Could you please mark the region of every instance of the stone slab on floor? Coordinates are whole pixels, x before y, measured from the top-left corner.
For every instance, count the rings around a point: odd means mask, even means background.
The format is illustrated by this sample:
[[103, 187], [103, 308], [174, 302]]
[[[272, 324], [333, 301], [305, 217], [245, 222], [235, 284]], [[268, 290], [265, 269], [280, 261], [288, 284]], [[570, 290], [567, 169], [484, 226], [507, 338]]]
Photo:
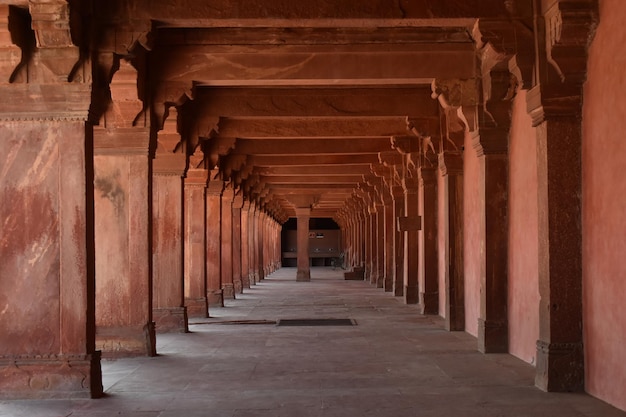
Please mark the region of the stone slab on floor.
[[[476, 339], [465, 333], [444, 331], [442, 319], [418, 315], [418, 306], [410, 306], [364, 281], [345, 281], [341, 272], [326, 268], [312, 268], [311, 282], [295, 282], [295, 268], [283, 268], [219, 308], [210, 308], [210, 318], [190, 319], [190, 334], [158, 334], [157, 340], [158, 357], [122, 359], [102, 362], [105, 398], [94, 400], [37, 400], [0, 402], [0, 417], [278, 417], [396, 417], [400, 416], [529, 417], [626, 417], [625, 413], [585, 394], [556, 394], [542, 392], [533, 386], [534, 368], [506, 354], [482, 355], [476, 349]], [[299, 327], [281, 327], [274, 324], [278, 319], [347, 318], [356, 320], [357, 326]]]

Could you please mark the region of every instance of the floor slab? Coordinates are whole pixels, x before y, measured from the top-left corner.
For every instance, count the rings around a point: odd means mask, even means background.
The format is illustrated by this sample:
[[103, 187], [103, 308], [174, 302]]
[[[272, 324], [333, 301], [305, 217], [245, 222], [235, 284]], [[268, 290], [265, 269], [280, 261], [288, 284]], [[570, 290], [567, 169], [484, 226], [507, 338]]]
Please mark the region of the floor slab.
[[[106, 417], [110, 416], [139, 417], [295, 417], [376, 417], [419, 416], [512, 417], [533, 416], [568, 417], [626, 417], [625, 413], [585, 394], [559, 394], [542, 392], [533, 386], [534, 368], [507, 354], [483, 355], [476, 350], [476, 339], [463, 332], [445, 332], [441, 318], [419, 315], [417, 307], [403, 304], [401, 300], [363, 281], [344, 281], [340, 270], [313, 267], [311, 282], [295, 282], [296, 268], [283, 268], [226, 303], [224, 308], [210, 307], [210, 318], [191, 319], [189, 334], [159, 334], [157, 338], [158, 357], [103, 360], [103, 381], [107, 396], [96, 400], [52, 400], [0, 401], [0, 417]], [[321, 318], [348, 318], [356, 321], [357, 326], [276, 326], [275, 321], [283, 319], [317, 319]]]

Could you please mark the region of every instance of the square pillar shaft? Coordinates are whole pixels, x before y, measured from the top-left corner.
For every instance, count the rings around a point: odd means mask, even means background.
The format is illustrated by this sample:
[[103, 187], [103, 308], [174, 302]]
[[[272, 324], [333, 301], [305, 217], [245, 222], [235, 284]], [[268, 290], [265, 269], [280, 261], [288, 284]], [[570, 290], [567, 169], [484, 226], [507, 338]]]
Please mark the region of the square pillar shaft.
[[297, 224], [297, 270], [296, 281], [310, 281], [309, 241], [309, 232], [310, 208], [296, 208]]
[[105, 356], [116, 357], [141, 355], [154, 356], [156, 352], [154, 323], [152, 319], [151, 216], [151, 158], [149, 154], [149, 128], [126, 128], [110, 129], [96, 128], [94, 132], [94, 191], [96, 266], [96, 302], [97, 346]]
[[422, 210], [423, 227], [420, 232], [423, 251], [423, 255], [422, 259], [423, 263], [421, 270], [423, 274], [420, 287], [420, 305], [422, 314], [439, 314], [439, 277], [438, 238], [438, 211], [437, 168], [433, 168], [420, 167], [421, 189], [420, 195], [422, 200], [420, 205]]
[[206, 247], [206, 191], [208, 171], [204, 169], [188, 169], [184, 184], [184, 217], [184, 254], [185, 258], [184, 269], [184, 284], [185, 304], [189, 317], [199, 317], [204, 318], [208, 317], [207, 286], [206, 262], [205, 257], [207, 252]]
[[183, 193], [184, 189], [182, 175], [185, 165], [185, 155], [179, 154], [181, 166], [172, 167], [165, 155], [160, 155], [153, 161], [153, 235], [153, 315], [157, 332], [188, 332], [187, 312], [184, 303], [184, 264], [183, 243], [184, 239], [183, 222]]
[[[82, 100], [83, 114], [66, 114], [54, 120], [33, 117], [31, 100], [45, 102], [30, 85], [0, 86], [0, 96], [7, 102], [12, 96], [28, 114], [22, 121], [14, 102], [8, 118], [0, 104], [0, 171], [0, 274], [2, 278], [0, 326], [0, 399], [45, 398], [86, 398], [102, 396], [100, 352], [95, 350], [95, 304], [93, 214], [90, 208], [93, 194], [91, 127], [85, 125], [90, 94], [88, 86], [78, 84], [51, 86], [65, 99], [65, 93]], [[68, 102], [53, 104], [55, 110], [67, 108]]]
[[209, 306], [213, 305], [224, 307], [224, 300], [221, 271], [221, 231], [221, 196], [223, 189], [223, 181], [217, 180], [209, 180], [206, 197], [206, 251], [205, 260], [206, 262], [207, 296]]

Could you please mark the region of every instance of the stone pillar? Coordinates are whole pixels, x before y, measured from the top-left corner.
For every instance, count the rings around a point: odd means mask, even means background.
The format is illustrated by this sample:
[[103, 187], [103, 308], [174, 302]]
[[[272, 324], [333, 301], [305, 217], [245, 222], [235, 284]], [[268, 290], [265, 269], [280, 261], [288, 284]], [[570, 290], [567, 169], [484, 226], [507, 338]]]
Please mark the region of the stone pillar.
[[220, 222], [221, 228], [220, 250], [221, 254], [220, 260], [221, 262], [220, 266], [221, 282], [224, 299], [235, 299], [235, 289], [233, 275], [233, 207], [234, 191], [232, 187], [227, 186], [222, 193], [221, 204], [221, 218]]
[[414, 172], [412, 177], [403, 179], [404, 199], [405, 204], [404, 217], [400, 219], [400, 230], [404, 232], [404, 267], [403, 271], [404, 281], [404, 300], [406, 304], [417, 304], [419, 301], [419, 273], [418, 269], [419, 265], [418, 261], [419, 245], [419, 231], [421, 227], [421, 219], [418, 214], [419, 212], [419, 186], [416, 172]]
[[395, 214], [393, 206], [393, 201], [387, 188], [384, 192], [384, 244], [384, 292], [393, 292], [393, 290], [395, 263], [394, 251], [395, 235]]
[[157, 152], [157, 156], [153, 163], [153, 176], [152, 180], [153, 200], [152, 208], [153, 212], [152, 224], [153, 250], [152, 254], [153, 272], [153, 315], [157, 332], [188, 332], [187, 310], [184, 304], [184, 264], [183, 243], [184, 239], [183, 222], [183, 176], [187, 157], [182, 153], [177, 154], [169, 153], [162, 154]]
[[404, 296], [404, 244], [405, 232], [398, 230], [398, 219], [404, 217], [405, 206], [404, 195], [404, 189], [400, 186], [393, 186], [392, 189], [394, 220], [394, 271], [392, 287], [394, 296]]
[[216, 176], [211, 172], [206, 192], [206, 253], [207, 297], [209, 306], [214, 305], [224, 307], [224, 297], [222, 284], [221, 269], [221, 197], [224, 187], [224, 182], [218, 179], [212, 180]]
[[420, 167], [420, 193], [423, 223], [423, 227], [420, 232], [422, 249], [423, 249], [422, 266], [421, 270], [423, 274], [423, 278], [420, 283], [420, 305], [422, 314], [439, 314], [439, 296], [438, 292], [439, 288], [439, 276], [438, 269], [439, 265], [438, 252], [438, 215], [437, 172], [437, 168], [433, 167]]
[[375, 208], [376, 212], [375, 217], [376, 237], [375, 241], [376, 247], [376, 251], [375, 264], [377, 273], [375, 283], [377, 288], [384, 288], [385, 272], [385, 209], [381, 199], [377, 196], [375, 203]]
[[364, 279], [371, 282], [372, 271], [371, 268], [371, 256], [372, 251], [371, 240], [371, 215], [368, 209], [364, 207], [363, 216], [363, 257], [364, 275]]
[[507, 307], [508, 291], [507, 287], [508, 265], [508, 130], [496, 128], [481, 129], [480, 134], [474, 137], [473, 145], [481, 164], [484, 168], [485, 224], [485, 274], [481, 280], [481, 301], [478, 331], [478, 349], [484, 353], [508, 353], [508, 324]]
[[250, 271], [249, 256], [249, 236], [250, 202], [245, 200], [241, 210], [241, 270], [242, 288], [250, 288], [250, 276], [249, 269]]
[[152, 245], [151, 236], [150, 186], [151, 178], [151, 158], [149, 154], [149, 128], [128, 128], [110, 129], [96, 128], [94, 132], [94, 143], [95, 193], [94, 197], [96, 254], [96, 303], [97, 345], [106, 356], [155, 355], [155, 331], [152, 319], [151, 260]]
[[258, 262], [258, 237], [259, 211], [258, 206], [255, 202], [253, 209], [251, 206], [250, 213], [250, 269], [250, 282], [253, 286], [259, 281]]
[[265, 257], [264, 249], [265, 241], [265, 227], [266, 215], [264, 211], [260, 208], [257, 221], [257, 236], [256, 240], [257, 258], [257, 265], [258, 281], [264, 280], [265, 276], [265, 271], [264, 267]]
[[[0, 84], [0, 206], [0, 275], [2, 282], [0, 296], [0, 399], [99, 397], [102, 393], [100, 352], [95, 350], [95, 298], [93, 217], [92, 204], [93, 199], [92, 130], [86, 123], [91, 94], [90, 85], [81, 83], [25, 84]], [[0, 23], [8, 15], [8, 5], [0, 6]], [[17, 47], [17, 61], [21, 54]], [[8, 81], [8, 76], [0, 82]]]
[[[185, 303], [189, 317], [199, 317], [204, 318], [208, 317], [208, 310], [206, 269], [207, 263], [205, 258], [207, 253], [206, 246], [206, 191], [209, 171], [205, 169], [189, 168], [184, 181], [184, 209], [185, 213], [184, 226], [185, 230], [184, 235], [185, 242], [184, 247], [185, 262], [184, 267], [184, 281]], [[195, 166], [191, 161], [190, 157], [190, 166]]]
[[440, 169], [444, 180], [444, 190], [439, 191], [445, 195], [444, 200], [447, 204], [443, 211], [447, 213], [447, 224], [445, 229], [446, 237], [445, 253], [440, 253], [439, 256], [445, 256], [444, 262], [447, 267], [445, 278], [446, 301], [445, 308], [445, 326], [448, 331], [465, 331], [464, 269], [463, 249], [463, 156], [452, 154], [439, 154]]
[[560, 98], [550, 99], [540, 97], [539, 87], [534, 87], [527, 95], [528, 107], [533, 118], [533, 125], [537, 127], [539, 230], [539, 291], [540, 295], [539, 316], [539, 338], [537, 346], [536, 386], [547, 391], [582, 391], [584, 387], [584, 376], [582, 278], [581, 186], [582, 182], [581, 159], [582, 137], [580, 125], [580, 97], [570, 103], [571, 107], [562, 107]]
[[296, 281], [310, 281], [310, 271], [309, 248], [309, 224], [311, 208], [296, 208], [297, 224], [297, 270]]
[[233, 199], [232, 210], [232, 254], [233, 276], [233, 281], [235, 292], [240, 294], [243, 293], [242, 262], [243, 255], [242, 250], [242, 210], [244, 202], [242, 195], [238, 195]]

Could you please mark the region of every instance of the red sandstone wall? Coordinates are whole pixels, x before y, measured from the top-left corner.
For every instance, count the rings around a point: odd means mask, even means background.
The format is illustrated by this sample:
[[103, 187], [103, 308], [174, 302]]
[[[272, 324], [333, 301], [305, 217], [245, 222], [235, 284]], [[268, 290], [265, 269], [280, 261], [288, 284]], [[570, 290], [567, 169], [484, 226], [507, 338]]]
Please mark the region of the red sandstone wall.
[[443, 177], [438, 170], [438, 182], [437, 186], [438, 194], [438, 260], [439, 264], [438, 273], [439, 309], [439, 316], [446, 318], [446, 313], [445, 304], [447, 297], [447, 293], [445, 285], [446, 279], [449, 272], [448, 268], [449, 262], [449, 237], [448, 232], [449, 228], [448, 213], [448, 184], [447, 177]]
[[626, 411], [626, 310], [624, 306], [626, 299], [626, 203], [626, 126], [623, 119], [626, 114], [626, 101], [623, 96], [626, 91], [626, 77], [623, 72], [626, 67], [626, 28], [623, 23], [626, 13], [626, 3], [622, 0], [600, 0], [600, 23], [589, 52], [588, 77], [584, 92], [583, 119], [583, 278], [584, 334], [586, 373], [586, 388], [588, 392]]
[[485, 216], [484, 193], [484, 165], [476, 155], [470, 135], [466, 134], [465, 140], [464, 165], [464, 272], [465, 316], [465, 330], [472, 335], [477, 336], [478, 332], [478, 321], [480, 310], [480, 286], [481, 278], [485, 273]]
[[508, 302], [509, 348], [510, 353], [531, 364], [535, 364], [536, 354], [536, 342], [539, 336], [539, 305], [538, 276], [538, 230], [536, 133], [526, 109], [526, 91], [522, 90], [517, 95], [513, 104], [509, 154], [510, 158], [509, 233]]

